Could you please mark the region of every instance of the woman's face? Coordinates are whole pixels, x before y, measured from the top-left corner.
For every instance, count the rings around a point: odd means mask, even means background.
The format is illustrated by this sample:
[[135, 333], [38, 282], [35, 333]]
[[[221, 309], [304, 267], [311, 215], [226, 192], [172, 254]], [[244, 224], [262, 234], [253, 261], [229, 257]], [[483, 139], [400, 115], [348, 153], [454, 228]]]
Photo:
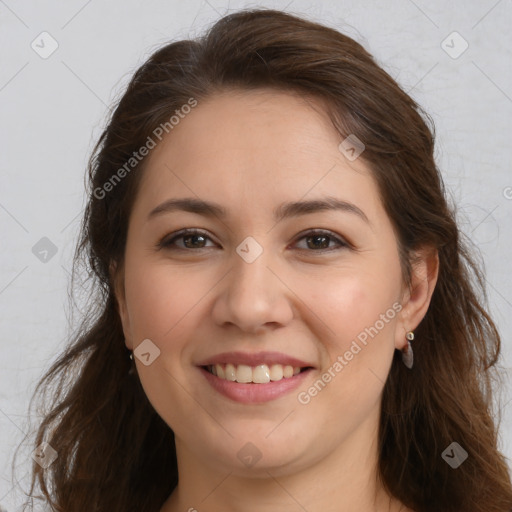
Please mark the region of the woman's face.
[[[186, 452], [206, 466], [240, 474], [272, 469], [274, 475], [307, 467], [346, 447], [358, 436], [375, 439], [382, 390], [391, 365], [394, 349], [404, 347], [406, 326], [401, 309], [403, 287], [396, 239], [389, 219], [378, 196], [377, 187], [361, 158], [350, 159], [338, 148], [342, 140], [318, 105], [293, 94], [266, 90], [220, 94], [198, 104], [150, 154], [130, 219], [124, 266], [120, 274], [118, 293], [127, 347], [135, 350], [138, 374], [150, 402], [175, 433], [178, 455]], [[196, 210], [171, 206], [170, 201], [187, 200], [214, 204], [225, 213], [202, 206]], [[310, 201], [339, 201], [340, 208], [318, 208]], [[184, 228], [199, 230], [199, 234], [177, 236]], [[215, 375], [204, 368], [216, 361]]]

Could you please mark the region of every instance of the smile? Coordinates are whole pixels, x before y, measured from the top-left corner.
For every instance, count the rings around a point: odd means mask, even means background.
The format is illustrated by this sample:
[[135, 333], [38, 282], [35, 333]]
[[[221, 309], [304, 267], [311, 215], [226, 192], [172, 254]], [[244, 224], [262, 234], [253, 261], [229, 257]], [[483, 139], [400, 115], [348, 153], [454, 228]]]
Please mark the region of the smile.
[[253, 366], [242, 364], [236, 365], [230, 363], [226, 364], [215, 364], [204, 367], [207, 371], [221, 379], [233, 382], [243, 383], [264, 384], [271, 382], [275, 382], [290, 378], [298, 374], [307, 369], [307, 368], [296, 367], [289, 365], [274, 364], [270, 365], [264, 364]]
[[[310, 373], [315, 369], [311, 367], [299, 367], [276, 365], [260, 365], [253, 367], [243, 365], [221, 364], [198, 366], [199, 370], [204, 377], [210, 388], [232, 401], [244, 404], [260, 404], [274, 400], [289, 394], [304, 382]], [[282, 374], [281, 379], [273, 381], [271, 377], [271, 372], [276, 379]], [[216, 375], [212, 372], [220, 373], [222, 375]], [[238, 378], [244, 381], [239, 383]], [[260, 380], [265, 382], [254, 382]]]

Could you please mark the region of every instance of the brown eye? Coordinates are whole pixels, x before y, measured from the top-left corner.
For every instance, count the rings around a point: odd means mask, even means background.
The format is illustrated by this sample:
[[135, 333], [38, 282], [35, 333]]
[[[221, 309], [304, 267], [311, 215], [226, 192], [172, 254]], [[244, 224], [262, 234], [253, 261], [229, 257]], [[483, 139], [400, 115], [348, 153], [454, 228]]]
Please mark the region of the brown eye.
[[[159, 248], [184, 250], [205, 249], [212, 247], [206, 245], [207, 241], [212, 239], [204, 232], [196, 229], [186, 229], [174, 234], [170, 237], [166, 237], [156, 245]], [[350, 246], [339, 237], [329, 231], [315, 231], [310, 231], [297, 240], [306, 240], [306, 246], [298, 249], [310, 252], [323, 252], [332, 251], [341, 248], [346, 248]], [[182, 241], [178, 245], [177, 241]]]
[[[188, 229], [180, 232], [169, 238], [165, 238], [157, 245], [161, 248], [175, 249], [181, 249], [185, 250], [190, 249], [201, 249], [208, 248], [205, 244], [207, 240], [211, 240], [204, 232], [193, 229]], [[183, 246], [175, 243], [179, 240], [183, 240]]]
[[[330, 251], [342, 247], [348, 247], [348, 244], [338, 237], [329, 231], [311, 231], [300, 238], [299, 240], [306, 240], [306, 248], [301, 248], [301, 250], [310, 250], [316, 252]], [[338, 246], [330, 247], [329, 248], [329, 244], [333, 242]]]

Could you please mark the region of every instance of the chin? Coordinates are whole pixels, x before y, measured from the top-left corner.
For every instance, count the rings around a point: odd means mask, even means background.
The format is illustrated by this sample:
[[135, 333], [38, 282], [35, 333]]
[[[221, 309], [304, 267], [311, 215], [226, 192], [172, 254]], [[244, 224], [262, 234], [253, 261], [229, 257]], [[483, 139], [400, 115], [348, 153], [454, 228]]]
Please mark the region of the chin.
[[260, 435], [250, 435], [242, 432], [232, 432], [234, 438], [225, 439], [221, 442], [215, 442], [209, 446], [217, 446], [211, 456], [213, 463], [217, 468], [221, 466], [223, 471], [231, 472], [235, 475], [268, 478], [269, 473], [275, 476], [290, 473], [299, 469], [303, 465], [308, 465], [304, 454], [308, 454], [310, 460], [312, 453], [312, 448], [303, 447], [297, 441], [290, 443], [291, 438], [284, 430], [280, 436], [275, 432], [268, 437], [269, 429], [265, 427]]

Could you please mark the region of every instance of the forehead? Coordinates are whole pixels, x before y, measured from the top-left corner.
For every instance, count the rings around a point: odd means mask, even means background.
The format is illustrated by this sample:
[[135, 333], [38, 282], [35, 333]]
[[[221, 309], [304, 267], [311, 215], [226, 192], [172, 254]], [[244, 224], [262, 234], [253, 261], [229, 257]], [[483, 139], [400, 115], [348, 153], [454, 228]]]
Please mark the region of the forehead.
[[263, 149], [270, 149], [272, 158], [277, 157], [281, 149], [290, 159], [292, 155], [286, 153], [290, 147], [299, 152], [318, 149], [337, 142], [339, 135], [332, 125], [320, 100], [293, 92], [268, 89], [260, 89], [248, 91], [235, 89], [221, 92], [201, 101], [196, 108], [181, 121], [179, 126], [175, 127], [163, 143], [161, 149], [169, 145], [175, 148], [181, 146], [194, 146], [194, 150], [215, 152], [229, 146], [233, 151], [237, 147], [261, 153]]
[[377, 192], [369, 169], [361, 158], [350, 162], [337, 148], [343, 139], [333, 126], [322, 103], [316, 99], [289, 92], [263, 89], [252, 91], [225, 91], [200, 102], [189, 114], [185, 115], [148, 157], [139, 193], [148, 205], [173, 197], [195, 195], [202, 198], [242, 205], [249, 202], [255, 207], [296, 200], [307, 195], [313, 197], [339, 192], [346, 198], [366, 204], [369, 199], [377, 199]]

